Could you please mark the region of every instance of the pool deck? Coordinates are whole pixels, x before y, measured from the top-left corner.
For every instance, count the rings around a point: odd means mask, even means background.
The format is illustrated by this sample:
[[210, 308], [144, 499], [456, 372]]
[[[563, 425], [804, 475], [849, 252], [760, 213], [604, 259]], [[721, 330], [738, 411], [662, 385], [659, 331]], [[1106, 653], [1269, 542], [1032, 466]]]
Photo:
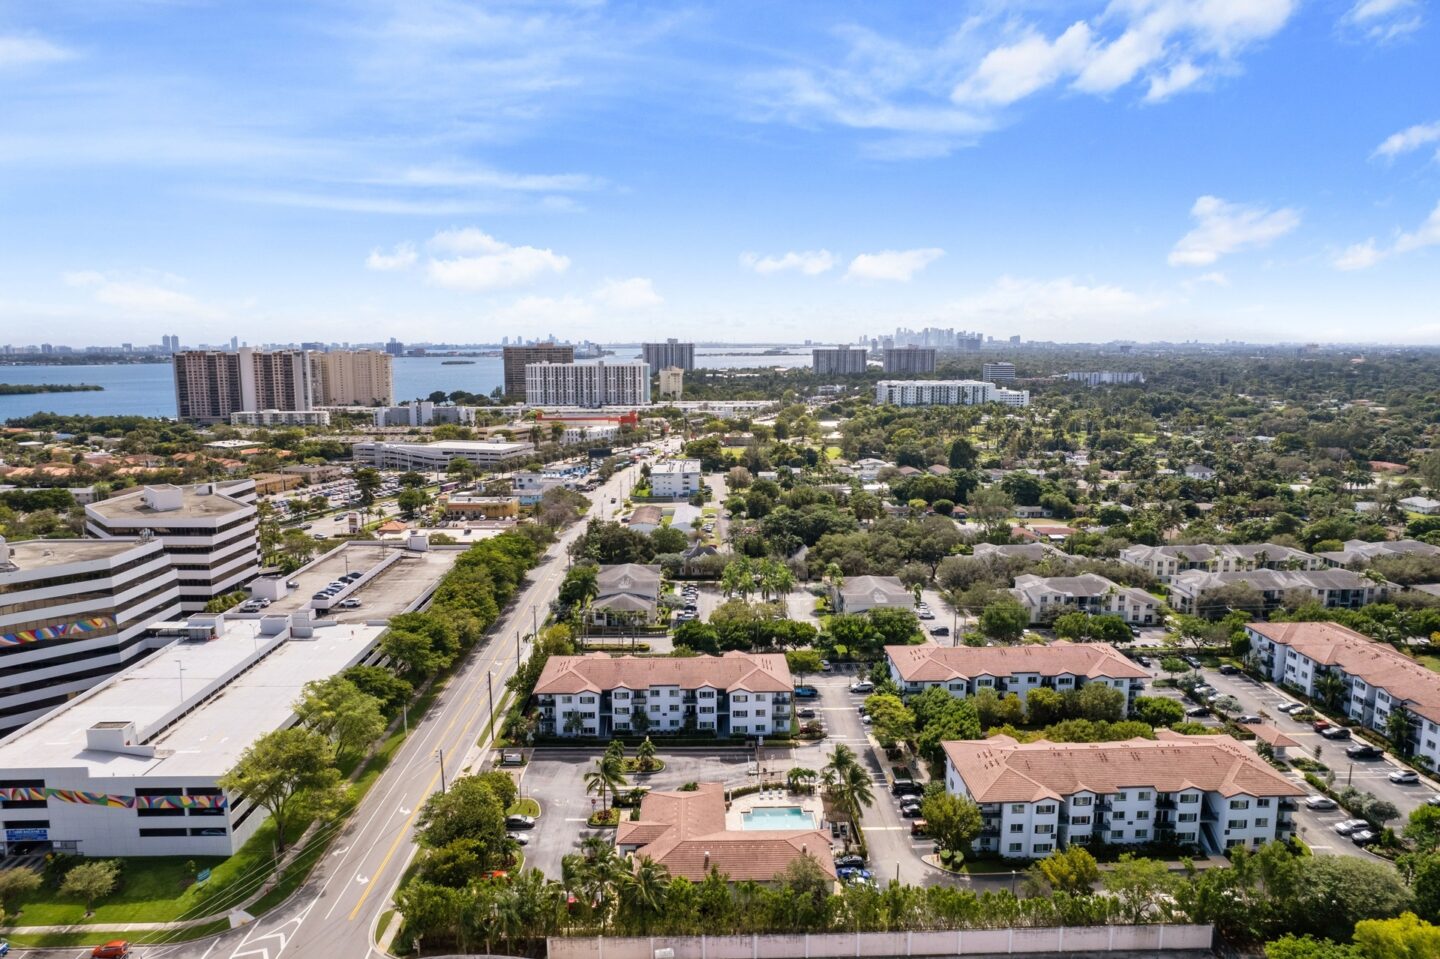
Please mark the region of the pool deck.
[[795, 820], [783, 824], [777, 821], [771, 829], [782, 831], [800, 829], [825, 829], [822, 803], [818, 796], [789, 794], [784, 789], [770, 790], [734, 799], [726, 814], [726, 826], [727, 830], [764, 831], [755, 827], [747, 827], [744, 818], [745, 814], [759, 808], [800, 808], [809, 816], [809, 822], [803, 823]]

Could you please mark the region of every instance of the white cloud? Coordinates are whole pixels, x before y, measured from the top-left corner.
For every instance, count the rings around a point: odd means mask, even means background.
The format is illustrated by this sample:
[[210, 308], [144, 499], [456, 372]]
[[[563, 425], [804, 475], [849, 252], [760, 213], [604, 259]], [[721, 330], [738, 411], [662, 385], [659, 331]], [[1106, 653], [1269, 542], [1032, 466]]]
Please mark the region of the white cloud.
[[1063, 328], [1069, 324], [1086, 324], [1083, 331], [1076, 329], [1072, 338], [1078, 340], [1123, 330], [1126, 322], [1148, 315], [1167, 305], [1163, 298], [1145, 296], [1119, 286], [1108, 284], [1092, 285], [1068, 276], [1046, 280], [1005, 275], [996, 280], [989, 290], [956, 302], [949, 307], [955, 315], [972, 319], [979, 318], [1011, 328], [1017, 323], [1052, 329]]
[[497, 310], [496, 319], [504, 323], [552, 326], [570, 323], [583, 323], [593, 319], [595, 310], [592, 305], [581, 297], [569, 296], [557, 298], [537, 296], [527, 296]]
[[829, 271], [835, 266], [835, 258], [827, 249], [812, 251], [789, 251], [779, 256], [762, 256], [752, 252], [741, 253], [740, 260], [742, 265], [758, 274], [767, 275], [782, 272], [795, 271], [808, 276], [815, 276]]
[[169, 274], [141, 275], [110, 274], [92, 270], [66, 273], [61, 277], [68, 286], [89, 290], [95, 302], [111, 307], [126, 317], [147, 317], [158, 315], [206, 320], [221, 319], [226, 311], [204, 303], [176, 288], [184, 281]]
[[415, 265], [418, 260], [418, 254], [413, 244], [406, 242], [396, 245], [390, 253], [383, 252], [378, 248], [372, 250], [366, 260], [366, 269], [383, 272], [408, 270]]
[[1384, 42], [1415, 31], [1423, 25], [1422, 6], [1415, 0], [1357, 0], [1341, 19], [1341, 26], [1373, 41]]
[[1222, 287], [1229, 287], [1230, 282], [1227, 276], [1223, 272], [1217, 271], [1212, 271], [1203, 274], [1196, 278], [1196, 283], [1207, 283]]
[[1374, 238], [1370, 238], [1363, 243], [1355, 244], [1348, 247], [1334, 258], [1332, 262], [1335, 268], [1344, 271], [1362, 270], [1371, 267], [1386, 257], [1389, 253], [1378, 248]]
[[1159, 102], [1178, 92], [1188, 89], [1203, 77], [1203, 72], [1197, 68], [1189, 60], [1182, 60], [1174, 65], [1167, 73], [1152, 75], [1149, 88], [1144, 99], [1148, 102]]
[[1394, 252], [1399, 253], [1409, 252], [1426, 247], [1440, 244], [1440, 203], [1437, 204], [1424, 223], [1414, 232], [1402, 234], [1395, 243]]
[[922, 248], [902, 251], [889, 250], [870, 254], [859, 254], [851, 261], [846, 275], [847, 279], [881, 280], [907, 282], [917, 273], [945, 254], [944, 250], [937, 248]]
[[565, 193], [596, 190], [604, 186], [605, 180], [585, 174], [528, 174], [508, 172], [485, 167], [451, 166], [422, 166], [407, 169], [391, 182], [403, 185], [430, 187], [477, 187], [519, 192]]
[[527, 246], [511, 246], [473, 227], [438, 232], [427, 244], [431, 251], [441, 254], [452, 254], [448, 257], [432, 257], [426, 264], [427, 277], [435, 284], [452, 289], [479, 291], [522, 285], [547, 274], [565, 272], [570, 264], [569, 258], [551, 250]]
[[1434, 142], [1440, 141], [1440, 121], [1415, 125], [1387, 137], [1375, 150], [1372, 156], [1381, 156], [1392, 159], [1397, 156], [1414, 150]]
[[958, 103], [978, 102], [988, 104], [1007, 105], [1052, 84], [1062, 76], [1076, 72], [1093, 57], [1091, 32], [1087, 23], [1081, 21], [1072, 25], [1052, 42], [1032, 31], [1016, 43], [995, 48], [985, 55], [972, 75], [955, 88], [951, 98]]
[[665, 301], [654, 289], [652, 279], [637, 277], [624, 280], [608, 279], [590, 295], [594, 301], [613, 310], [624, 311], [642, 310], [659, 306]]
[[1195, 202], [1190, 213], [1197, 223], [1191, 231], [1181, 238], [1169, 255], [1168, 262], [1173, 266], [1206, 266], [1214, 263], [1222, 256], [1242, 249], [1263, 247], [1295, 229], [1300, 224], [1300, 214], [1292, 208], [1273, 210], [1258, 206], [1231, 203], [1214, 196], [1201, 196]]
[[40, 38], [26, 36], [0, 35], [0, 69], [15, 68], [62, 61], [71, 59], [75, 56], [73, 52]]

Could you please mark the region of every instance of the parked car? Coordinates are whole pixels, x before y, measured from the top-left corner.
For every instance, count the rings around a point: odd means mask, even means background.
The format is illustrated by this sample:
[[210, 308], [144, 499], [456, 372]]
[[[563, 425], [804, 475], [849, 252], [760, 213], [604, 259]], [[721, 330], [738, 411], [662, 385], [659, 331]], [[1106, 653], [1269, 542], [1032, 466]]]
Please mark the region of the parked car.
[[1347, 757], [1353, 759], [1373, 759], [1378, 758], [1382, 755], [1382, 751], [1374, 746], [1367, 743], [1357, 743], [1347, 748], [1345, 751]]
[[1251, 714], [1244, 714], [1239, 716], [1237, 721], [1241, 724], [1259, 724], [1263, 722], [1260, 716]]
[[529, 836], [523, 833], [511, 832], [507, 832], [507, 838], [515, 842], [522, 847], [528, 845], [530, 841]]
[[920, 818], [921, 812], [921, 805], [917, 803], [909, 805], [904, 805], [899, 809], [903, 818], [914, 819]]
[[1321, 795], [1315, 795], [1305, 799], [1305, 805], [1312, 810], [1327, 810], [1336, 808], [1337, 804], [1335, 800], [1327, 796]]
[[871, 693], [874, 689], [874, 684], [867, 680], [861, 680], [852, 684], [849, 688], [850, 693]]
[[811, 719], [816, 717], [817, 713], [815, 709], [807, 707], [802, 707], [797, 709], [795, 714], [798, 718], [807, 719]]
[[933, 620], [936, 618], [934, 613], [927, 609], [917, 613], [918, 618], [921, 620]]
[[1288, 714], [1293, 714], [1307, 708], [1302, 703], [1284, 703], [1278, 707], [1278, 711]]
[[934, 627], [929, 630], [930, 635], [938, 637], [950, 636], [950, 631], [949, 627], [940, 626], [938, 627]]
[[1430, 806], [1440, 807], [1440, 794], [1434, 794], [1426, 800], [1426, 804]]
[[1362, 819], [1349, 819], [1336, 824], [1334, 827], [1334, 831], [1341, 835], [1347, 836], [1358, 830], [1363, 829], [1368, 826], [1367, 821]]
[[1193, 655], [1182, 656], [1183, 660], [1194, 669], [1198, 669], [1202, 668], [1203, 662]]
[[1347, 740], [1351, 738], [1351, 732], [1349, 728], [1342, 726], [1332, 726], [1319, 732], [1323, 737], [1332, 740]]
[[866, 859], [863, 855], [855, 854], [847, 854], [835, 858], [834, 863], [837, 869], [848, 868], [864, 868], [866, 863]]
[[507, 831], [516, 830], [526, 830], [535, 828], [536, 822], [535, 818], [527, 815], [517, 815], [506, 816], [505, 827]]
[[363, 605], [361, 600], [352, 597], [344, 600], [338, 604], [338, 608], [345, 609], [354, 609], [359, 608]]
[[820, 668], [822, 672], [827, 672], [831, 671], [832, 667], [831, 663], [827, 659], [822, 659], [820, 662]]
[[1367, 846], [1377, 841], [1379, 837], [1376, 833], [1368, 829], [1361, 829], [1350, 834], [1350, 839], [1356, 846]]
[[1239, 673], [1239, 669], [1235, 666], [1231, 664], [1223, 664], [1219, 666], [1219, 672], [1224, 675], [1234, 675]]
[[794, 687], [794, 697], [799, 699], [808, 698], [817, 698], [819, 694], [815, 687], [806, 685], [798, 685]]
[[1327, 729], [1331, 728], [1333, 724], [1326, 720], [1321, 719], [1313, 722], [1312, 727], [1313, 730], [1318, 733], [1322, 733]]
[[1209, 714], [1210, 710], [1206, 707], [1197, 705], [1189, 708], [1185, 710], [1185, 715], [1192, 718], [1205, 716]]
[[1419, 780], [1418, 774], [1413, 770], [1397, 770], [1390, 773], [1388, 778], [1391, 783], [1407, 785], [1418, 784]]
[[895, 782], [891, 786], [891, 793], [895, 796], [901, 796], [908, 795], [919, 796], [923, 794], [923, 786], [920, 784], [911, 780], [900, 780]]
[[912, 837], [920, 837], [926, 835], [927, 822], [923, 819], [918, 819], [911, 822], [911, 833]]
[[113, 940], [95, 947], [91, 953], [92, 959], [125, 959], [131, 955], [131, 947], [129, 941], [119, 940]]

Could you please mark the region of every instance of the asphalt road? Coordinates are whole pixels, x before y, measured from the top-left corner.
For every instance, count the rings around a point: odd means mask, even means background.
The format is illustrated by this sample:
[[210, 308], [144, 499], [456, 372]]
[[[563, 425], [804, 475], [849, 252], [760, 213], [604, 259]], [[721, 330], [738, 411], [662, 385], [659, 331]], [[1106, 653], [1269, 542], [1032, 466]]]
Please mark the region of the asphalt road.
[[[385, 773], [371, 789], [304, 886], [288, 903], [247, 925], [217, 937], [169, 946], [143, 948], [144, 959], [273, 959], [288, 954], [302, 957], [382, 955], [374, 946], [378, 924], [414, 851], [411, 834], [420, 806], [441, 784], [441, 755], [447, 779], [480, 765], [489, 741], [477, 743], [489, 719], [488, 679], [498, 697], [517, 662], [517, 633], [529, 635], [534, 609], [544, 612], [564, 578], [568, 545], [584, 531], [583, 520], [562, 534], [530, 576], [527, 586], [441, 695], [423, 721], [419, 721]], [[633, 483], [636, 469], [629, 466], [592, 494], [593, 502], [606, 502], [625, 483]], [[520, 652], [528, 654], [528, 641]]]

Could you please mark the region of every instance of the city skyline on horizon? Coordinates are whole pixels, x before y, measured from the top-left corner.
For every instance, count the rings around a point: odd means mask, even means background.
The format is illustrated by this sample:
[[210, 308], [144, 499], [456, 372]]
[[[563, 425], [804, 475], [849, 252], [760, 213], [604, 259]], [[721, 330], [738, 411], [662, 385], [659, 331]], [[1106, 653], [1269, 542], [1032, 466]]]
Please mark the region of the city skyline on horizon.
[[442, 0], [225, 9], [121, 1], [98, 8], [27, 6], [0, 20], [0, 79], [10, 108], [1, 141], [0, 326], [11, 343], [72, 341], [153, 340], [181, 325], [198, 341], [286, 342], [296, 328], [318, 342], [375, 342], [371, 329], [439, 343], [547, 334], [602, 343], [667, 338], [793, 344], [823, 332], [842, 343], [890, 326], [954, 326], [1051, 342], [1430, 343], [1440, 334], [1433, 284], [1440, 243], [1440, 71], [1432, 11], [1417, 0], [1306, 5], [1290, 0], [1195, 4], [1166, 0], [878, 8], [867, 5], [500, 3], [480, 10]]

